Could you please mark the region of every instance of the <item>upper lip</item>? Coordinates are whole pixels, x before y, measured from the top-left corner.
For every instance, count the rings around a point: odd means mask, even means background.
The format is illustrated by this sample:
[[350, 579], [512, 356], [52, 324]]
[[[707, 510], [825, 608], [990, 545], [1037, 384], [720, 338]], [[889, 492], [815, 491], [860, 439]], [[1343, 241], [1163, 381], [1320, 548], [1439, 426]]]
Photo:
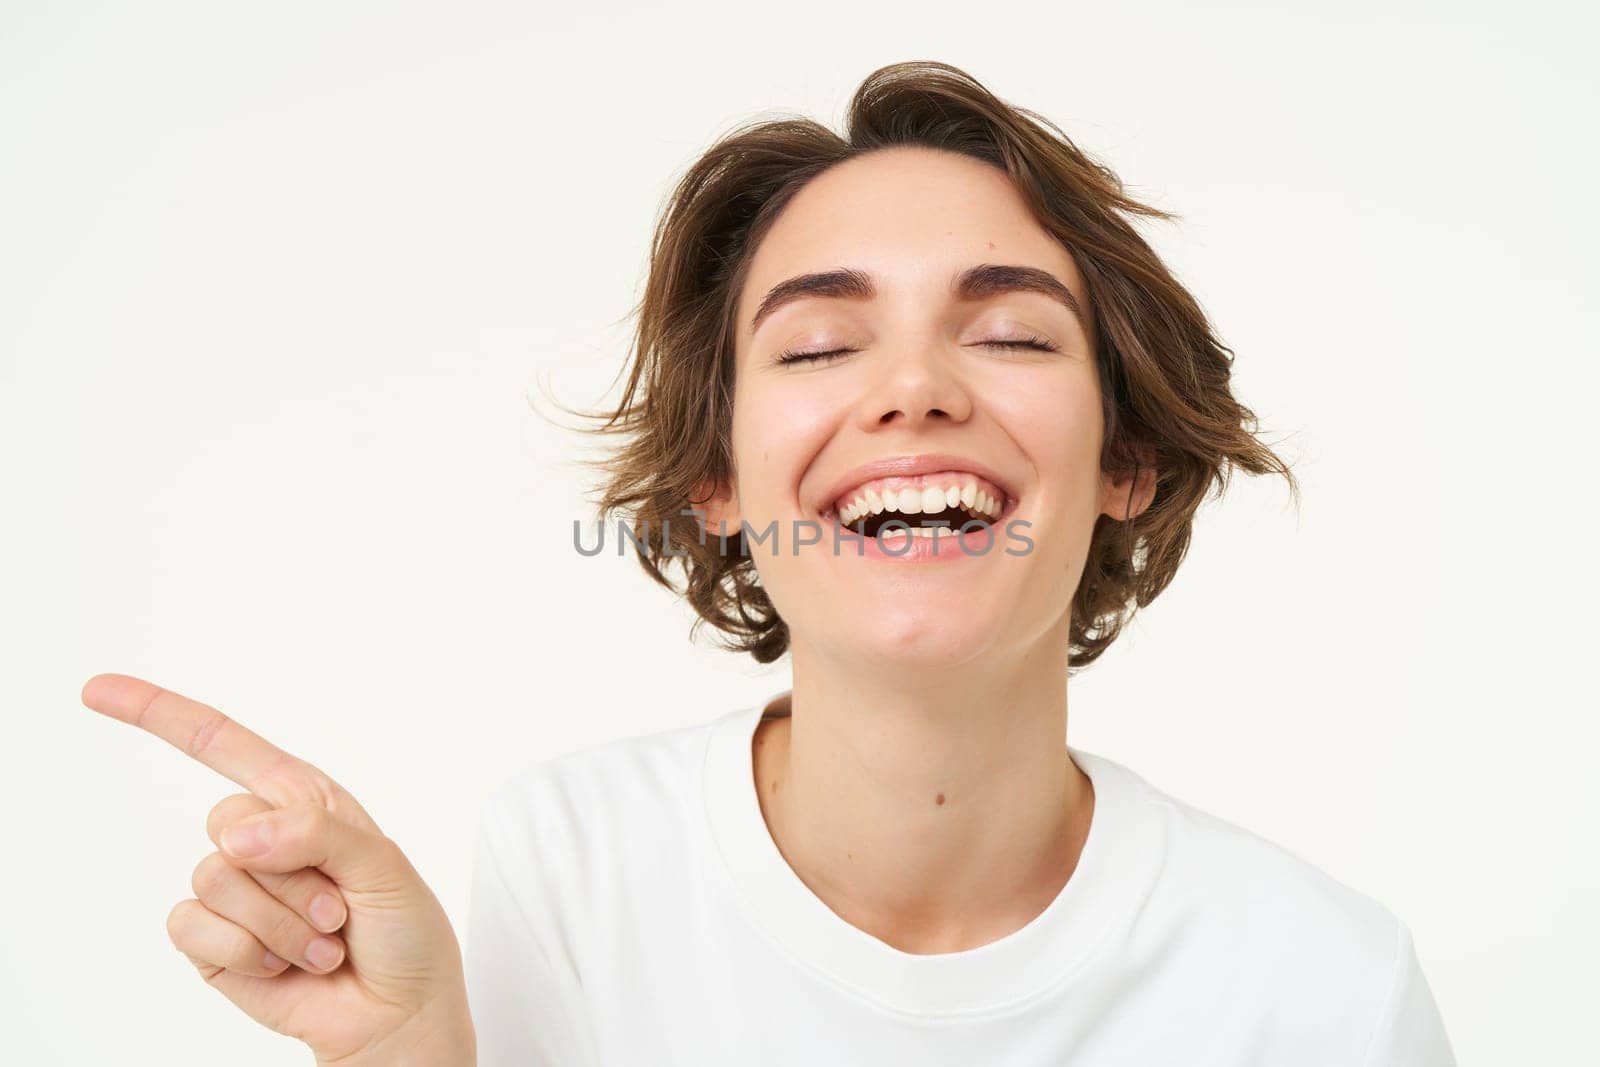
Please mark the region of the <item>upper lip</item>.
[[867, 482], [880, 478], [901, 476], [905, 477], [947, 471], [958, 471], [970, 473], [991, 482], [1006, 494], [1006, 506], [1016, 499], [1016, 494], [1009, 480], [986, 465], [965, 457], [951, 454], [932, 453], [887, 457], [864, 464], [844, 474], [832, 484], [820, 504], [819, 511], [824, 514], [831, 514], [836, 504], [845, 493]]

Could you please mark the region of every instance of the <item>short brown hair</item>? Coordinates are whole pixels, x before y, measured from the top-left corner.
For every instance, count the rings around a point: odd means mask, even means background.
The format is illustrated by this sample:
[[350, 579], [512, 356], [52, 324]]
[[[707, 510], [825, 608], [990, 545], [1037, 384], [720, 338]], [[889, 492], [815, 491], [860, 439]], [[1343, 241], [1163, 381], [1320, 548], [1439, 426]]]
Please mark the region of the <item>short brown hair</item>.
[[1116, 174], [1078, 149], [1053, 122], [1000, 100], [967, 73], [943, 63], [924, 61], [888, 65], [870, 74], [851, 97], [843, 137], [809, 118], [749, 120], [718, 140], [683, 173], [657, 221], [624, 392], [590, 432], [619, 435], [620, 443], [596, 464], [606, 475], [596, 502], [602, 522], [615, 514], [637, 531], [640, 563], [655, 581], [675, 590], [669, 569], [682, 566], [683, 593], [699, 617], [690, 636], [706, 622], [725, 635], [722, 646], [770, 663], [788, 650], [789, 630], [762, 587], [742, 533], [729, 536], [726, 554], [685, 515], [697, 486], [730, 480], [735, 306], [755, 249], [786, 204], [813, 178], [842, 161], [894, 146], [918, 146], [962, 153], [1004, 170], [1042, 227], [1066, 246], [1083, 275], [1098, 336], [1096, 357], [1105, 421], [1102, 470], [1125, 473], [1153, 461], [1157, 484], [1151, 505], [1127, 521], [1099, 515], [1071, 610], [1069, 667], [1087, 666], [1108, 647], [1137, 608], [1147, 605], [1170, 583], [1189, 546], [1194, 514], [1214, 483], [1220, 496], [1231, 468], [1283, 475], [1298, 503], [1298, 486], [1287, 465], [1255, 436], [1256, 418], [1229, 391], [1232, 351], [1218, 341], [1199, 305], [1134, 229], [1128, 216], [1177, 217], [1131, 198]]

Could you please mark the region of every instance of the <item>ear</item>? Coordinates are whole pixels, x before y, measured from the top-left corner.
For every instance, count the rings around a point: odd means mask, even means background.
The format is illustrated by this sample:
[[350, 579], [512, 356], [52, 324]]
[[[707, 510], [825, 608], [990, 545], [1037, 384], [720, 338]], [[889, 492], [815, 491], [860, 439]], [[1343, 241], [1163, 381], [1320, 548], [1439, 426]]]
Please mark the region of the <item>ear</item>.
[[1149, 507], [1155, 495], [1157, 475], [1153, 450], [1147, 445], [1142, 444], [1135, 446], [1138, 468], [1116, 474], [1102, 473], [1101, 512], [1118, 521], [1125, 521], [1136, 517]]
[[739, 531], [741, 520], [736, 490], [726, 482], [707, 480], [697, 484], [687, 507], [704, 513], [702, 525], [708, 537], [715, 537], [724, 529], [730, 537]]

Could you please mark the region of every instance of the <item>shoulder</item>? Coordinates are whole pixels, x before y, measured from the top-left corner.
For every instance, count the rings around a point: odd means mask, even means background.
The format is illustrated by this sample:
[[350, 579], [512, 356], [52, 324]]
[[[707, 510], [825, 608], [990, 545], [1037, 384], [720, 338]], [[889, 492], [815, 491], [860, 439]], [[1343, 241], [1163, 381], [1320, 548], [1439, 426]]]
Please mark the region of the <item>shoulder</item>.
[[1452, 1067], [1455, 1061], [1438, 1008], [1420, 964], [1409, 927], [1397, 914], [1373, 897], [1341, 881], [1284, 846], [1168, 794], [1115, 761], [1084, 753], [1084, 770], [1119, 800], [1128, 827], [1137, 827], [1159, 856], [1148, 884], [1137, 888], [1144, 898], [1128, 938], [1129, 966], [1194, 976], [1191, 1008], [1238, 1019], [1263, 1048], [1294, 1049], [1310, 1038], [1322, 1050], [1337, 1049], [1347, 1063]]
[[567, 852], [614, 849], [623, 843], [639, 847], [690, 828], [698, 802], [699, 771], [710, 731], [721, 718], [701, 722], [618, 739], [539, 759], [491, 787], [481, 810], [481, 828], [492, 844], [517, 853], [532, 848]]
[[704, 832], [700, 798], [700, 772], [711, 731], [721, 719], [618, 739], [539, 760], [491, 787], [481, 812], [474, 873], [474, 956], [481, 958], [502, 950], [492, 946], [503, 938], [526, 937], [560, 974], [579, 974], [584, 959], [617, 958], [630, 931], [645, 937], [660, 914], [690, 910], [700, 891], [698, 857]]
[[1141, 920], [1152, 931], [1202, 955], [1229, 959], [1233, 968], [1247, 969], [1290, 999], [1303, 992], [1301, 1002], [1314, 1007], [1319, 998], [1334, 995], [1361, 1000], [1374, 1015], [1380, 1010], [1410, 949], [1409, 933], [1400, 918], [1379, 900], [1343, 882], [1286, 847], [1240, 825], [1200, 809], [1160, 789], [1119, 763], [1089, 754], [1086, 772], [1114, 777], [1130, 807], [1152, 827], [1162, 856]]

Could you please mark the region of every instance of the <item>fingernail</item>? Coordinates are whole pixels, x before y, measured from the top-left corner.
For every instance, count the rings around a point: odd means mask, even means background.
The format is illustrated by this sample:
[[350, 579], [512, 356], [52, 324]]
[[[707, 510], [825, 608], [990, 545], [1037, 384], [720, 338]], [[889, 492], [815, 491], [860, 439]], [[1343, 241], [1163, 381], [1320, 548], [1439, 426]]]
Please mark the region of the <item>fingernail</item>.
[[316, 969], [325, 971], [333, 969], [340, 963], [342, 952], [339, 945], [331, 939], [325, 938], [316, 938], [306, 948], [306, 960]]
[[223, 849], [236, 857], [256, 856], [268, 850], [271, 844], [271, 826], [266, 820], [244, 821], [221, 831], [220, 839]]
[[286, 966], [288, 962], [268, 951], [263, 958], [263, 967], [268, 970], [276, 971]]
[[343, 923], [343, 908], [330, 894], [324, 893], [318, 895], [309, 906], [309, 914], [314, 924], [320, 929], [329, 932], [337, 929]]

